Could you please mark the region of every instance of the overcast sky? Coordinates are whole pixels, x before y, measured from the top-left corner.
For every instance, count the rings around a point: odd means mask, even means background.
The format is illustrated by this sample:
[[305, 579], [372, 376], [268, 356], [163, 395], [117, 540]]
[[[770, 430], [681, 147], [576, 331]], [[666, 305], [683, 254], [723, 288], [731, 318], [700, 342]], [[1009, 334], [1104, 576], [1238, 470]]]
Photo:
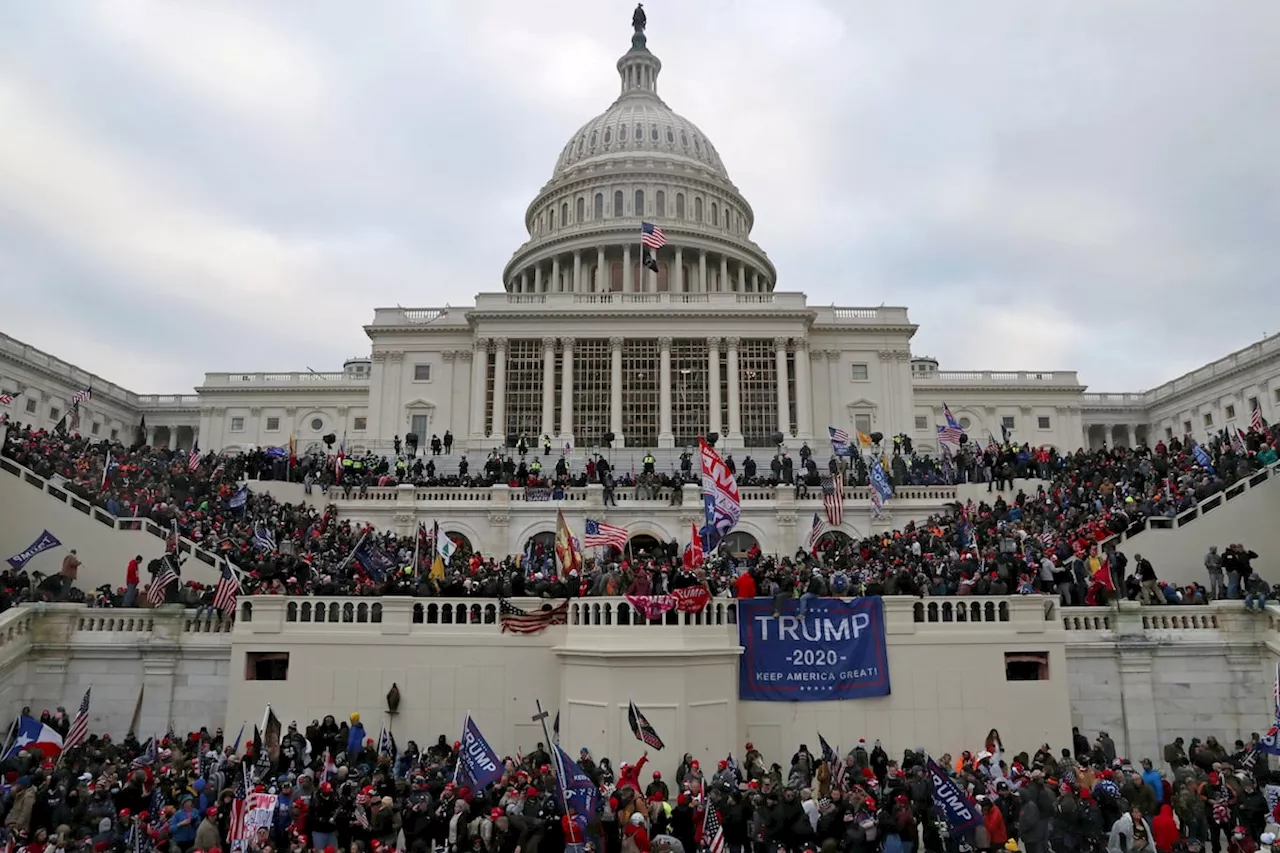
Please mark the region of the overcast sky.
[[[435, 306], [501, 287], [500, 270], [523, 238], [522, 215], [572, 132], [617, 96], [616, 60], [630, 45], [628, 0], [297, 0], [176, 3], [171, 0], [14, 0], [0, 12], [0, 330], [139, 392], [187, 392], [207, 370], [327, 370], [370, 348], [362, 329], [377, 305]], [[1280, 329], [1280, 3], [1163, 0], [917, 0], [908, 4], [851, 0], [649, 0], [649, 46], [664, 62], [659, 94], [708, 134], [757, 216], [753, 237], [778, 265], [780, 289], [805, 291], [815, 304], [905, 304], [920, 327], [912, 349], [941, 359], [944, 369], [1076, 369], [1093, 390], [1135, 390], [1152, 386]]]

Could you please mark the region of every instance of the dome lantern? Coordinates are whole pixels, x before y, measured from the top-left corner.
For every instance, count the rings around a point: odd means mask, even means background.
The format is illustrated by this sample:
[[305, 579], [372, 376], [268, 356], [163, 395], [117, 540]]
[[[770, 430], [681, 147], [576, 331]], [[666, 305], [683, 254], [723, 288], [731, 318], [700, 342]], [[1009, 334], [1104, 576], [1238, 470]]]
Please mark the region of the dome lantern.
[[617, 67], [621, 82], [620, 98], [630, 95], [650, 95], [656, 97], [656, 81], [662, 66], [660, 60], [648, 50], [645, 29], [647, 21], [642, 4], [638, 4], [632, 18], [633, 33], [631, 43], [631, 49], [618, 60]]

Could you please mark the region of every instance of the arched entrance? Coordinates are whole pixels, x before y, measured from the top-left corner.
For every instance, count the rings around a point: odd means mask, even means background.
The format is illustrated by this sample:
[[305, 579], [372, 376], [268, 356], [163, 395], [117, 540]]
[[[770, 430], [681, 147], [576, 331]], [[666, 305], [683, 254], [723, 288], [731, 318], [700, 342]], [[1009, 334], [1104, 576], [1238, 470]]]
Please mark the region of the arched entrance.
[[746, 557], [752, 550], [758, 548], [758, 541], [752, 534], [739, 530], [730, 532], [722, 541], [721, 546], [729, 556], [736, 558]]
[[471, 542], [466, 535], [455, 531], [445, 531], [445, 534], [449, 539], [457, 548], [455, 557], [460, 556], [464, 558], [470, 557], [474, 550]]
[[656, 537], [648, 534], [638, 534], [630, 538], [627, 550], [632, 556], [649, 555], [666, 554], [666, 545]]
[[522, 567], [525, 559], [532, 559], [537, 567], [541, 568], [548, 565], [547, 561], [551, 560], [551, 565], [554, 566], [555, 554], [555, 533], [550, 531], [545, 531], [533, 535], [527, 538], [522, 548], [521, 555]]
[[851, 544], [854, 540], [848, 534], [840, 530], [827, 530], [819, 540], [817, 550], [822, 551], [834, 548], [842, 548]]

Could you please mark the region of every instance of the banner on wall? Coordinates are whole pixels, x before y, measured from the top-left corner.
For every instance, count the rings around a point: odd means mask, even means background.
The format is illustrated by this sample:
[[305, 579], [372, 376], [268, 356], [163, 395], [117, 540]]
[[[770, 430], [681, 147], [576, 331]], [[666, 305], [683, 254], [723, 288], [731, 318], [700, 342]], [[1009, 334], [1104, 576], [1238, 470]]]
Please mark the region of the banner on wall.
[[738, 616], [739, 632], [743, 653], [740, 659], [740, 699], [755, 701], [821, 701], [872, 697], [890, 695], [883, 601], [878, 596], [847, 601], [825, 598], [812, 602], [802, 620], [798, 615], [798, 601], [785, 601], [782, 615], [775, 618], [773, 599], [760, 598], [739, 600]]

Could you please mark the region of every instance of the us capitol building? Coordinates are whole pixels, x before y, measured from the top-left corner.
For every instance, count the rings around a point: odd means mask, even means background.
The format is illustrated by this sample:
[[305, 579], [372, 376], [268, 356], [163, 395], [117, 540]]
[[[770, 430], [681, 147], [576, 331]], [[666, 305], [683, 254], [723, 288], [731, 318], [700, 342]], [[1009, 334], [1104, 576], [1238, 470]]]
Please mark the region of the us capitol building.
[[[648, 48], [643, 11], [637, 10], [629, 50], [618, 61], [619, 97], [573, 133], [524, 217], [529, 236], [504, 267], [501, 291], [478, 294], [473, 307], [378, 308], [366, 327], [372, 354], [347, 360], [340, 372], [210, 372], [192, 395], [138, 395], [8, 337], [0, 339], [0, 390], [15, 396], [9, 411], [19, 420], [52, 427], [66, 411], [71, 393], [91, 385], [94, 397], [83, 407], [81, 433], [128, 438], [144, 416], [151, 443], [231, 452], [298, 441], [299, 451], [320, 448], [322, 435], [345, 436], [349, 452], [390, 450], [396, 437], [416, 435], [422, 448], [447, 431], [454, 437], [455, 457], [437, 461], [443, 474], [453, 469], [459, 451], [470, 453], [473, 471], [491, 449], [520, 437], [575, 448], [575, 460], [610, 446], [616, 470], [626, 471], [651, 449], [667, 471], [679, 450], [713, 434], [720, 449], [743, 455], [754, 451], [764, 468], [779, 442], [793, 452], [807, 441], [824, 463], [828, 454], [827, 429], [910, 436], [917, 451], [932, 455], [945, 402], [976, 443], [1008, 431], [1015, 441], [1073, 450], [1079, 446], [1127, 445], [1247, 423], [1254, 406], [1272, 421], [1280, 410], [1280, 338], [1269, 338], [1147, 392], [1090, 395], [1072, 370], [943, 370], [935, 359], [912, 353], [914, 326], [905, 307], [812, 306], [802, 291], [779, 289], [779, 271], [751, 235], [756, 215], [706, 134], [660, 99], [661, 60]], [[653, 250], [642, 245], [642, 222], [662, 232]]]

